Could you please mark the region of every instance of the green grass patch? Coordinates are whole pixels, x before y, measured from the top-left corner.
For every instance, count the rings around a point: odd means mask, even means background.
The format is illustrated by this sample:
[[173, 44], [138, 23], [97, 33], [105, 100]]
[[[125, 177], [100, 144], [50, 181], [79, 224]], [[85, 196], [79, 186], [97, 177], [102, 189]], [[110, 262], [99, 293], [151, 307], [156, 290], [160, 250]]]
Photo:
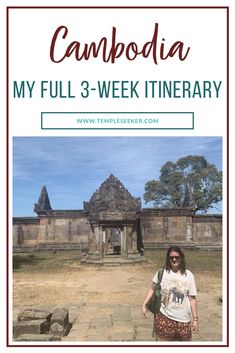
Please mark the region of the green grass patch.
[[[219, 278], [222, 274], [222, 251], [212, 251], [190, 250], [184, 251], [186, 263], [186, 268], [194, 273], [213, 272], [213, 276], [218, 276]], [[156, 264], [156, 268], [162, 267], [165, 264], [166, 252], [165, 250], [146, 250], [146, 257], [152, 260]]]
[[[41, 272], [56, 271], [60, 269], [72, 268], [80, 265], [80, 261], [83, 256], [82, 252], [78, 250], [72, 251], [45, 251], [26, 253], [17, 253], [13, 255], [13, 272], [25, 272], [36, 271]], [[222, 271], [222, 252], [218, 251], [185, 250], [186, 268], [195, 273], [211, 272], [213, 276], [221, 277]], [[146, 250], [145, 255], [147, 259], [152, 261], [156, 269], [164, 266], [165, 262], [166, 250]]]
[[13, 255], [13, 270], [14, 272], [45, 271], [52, 271], [64, 268], [69, 267], [74, 263], [78, 265], [80, 264], [80, 260], [83, 256], [81, 251], [77, 250], [75, 251], [44, 251], [29, 253], [18, 253]]

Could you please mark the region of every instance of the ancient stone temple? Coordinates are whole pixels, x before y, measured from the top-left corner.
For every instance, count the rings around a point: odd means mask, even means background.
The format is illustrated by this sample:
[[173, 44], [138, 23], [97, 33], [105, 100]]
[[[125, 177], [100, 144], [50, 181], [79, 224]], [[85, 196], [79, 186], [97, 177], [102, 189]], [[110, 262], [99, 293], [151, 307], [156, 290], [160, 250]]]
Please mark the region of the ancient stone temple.
[[114, 175], [110, 175], [93, 194], [88, 202], [84, 202], [84, 209], [66, 210], [58, 210], [52, 208], [46, 186], [42, 187], [38, 202], [33, 206], [37, 217], [13, 217], [13, 243], [14, 251], [43, 250], [72, 250], [76, 249], [83, 250], [85, 254], [83, 262], [103, 263], [112, 262], [136, 262], [144, 260], [143, 249], [165, 248], [173, 244], [177, 244], [185, 248], [221, 249], [222, 243], [222, 215], [195, 215], [193, 202], [189, 190], [185, 191], [184, 208], [167, 209], [161, 208], [141, 208], [140, 198], [133, 196]]
[[109, 177], [92, 196], [89, 202], [84, 202], [84, 209], [86, 212], [93, 231], [89, 239], [89, 252], [84, 261], [88, 261], [101, 260], [106, 258], [113, 259], [115, 255], [118, 255], [127, 261], [129, 259], [137, 261], [143, 260], [140, 256], [138, 249], [138, 245], [142, 243], [141, 235], [138, 230], [139, 214], [141, 210], [141, 203], [140, 198], [132, 197], [129, 192], [115, 176], [111, 175]]

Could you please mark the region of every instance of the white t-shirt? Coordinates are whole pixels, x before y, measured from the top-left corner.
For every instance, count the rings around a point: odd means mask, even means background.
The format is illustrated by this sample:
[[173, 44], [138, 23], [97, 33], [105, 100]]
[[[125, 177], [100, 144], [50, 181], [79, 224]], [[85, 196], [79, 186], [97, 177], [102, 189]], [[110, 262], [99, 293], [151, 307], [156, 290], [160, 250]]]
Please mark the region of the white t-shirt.
[[[196, 289], [195, 280], [193, 274], [188, 270], [185, 271], [187, 272], [183, 275], [179, 273], [174, 273], [173, 271], [167, 272], [169, 271], [165, 270], [164, 271], [161, 283], [162, 302], [160, 312], [171, 319], [181, 322], [190, 322], [191, 312], [189, 300], [189, 295], [196, 296], [197, 292]], [[152, 279], [155, 284], [158, 282], [158, 270]]]

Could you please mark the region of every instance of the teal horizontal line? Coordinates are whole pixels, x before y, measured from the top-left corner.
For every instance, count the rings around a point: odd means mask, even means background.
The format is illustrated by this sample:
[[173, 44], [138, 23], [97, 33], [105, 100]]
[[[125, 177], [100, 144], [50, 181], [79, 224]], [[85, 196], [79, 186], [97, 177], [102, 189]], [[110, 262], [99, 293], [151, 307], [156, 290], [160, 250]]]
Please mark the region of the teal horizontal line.
[[193, 116], [194, 112], [144, 112], [112, 112], [108, 111], [110, 112], [44, 112], [40, 113], [43, 115], [44, 114], [192, 114]]
[[43, 128], [42, 126], [41, 130], [193, 130], [194, 128], [195, 127], [185, 128], [123, 128], [125, 127], [121, 128]]

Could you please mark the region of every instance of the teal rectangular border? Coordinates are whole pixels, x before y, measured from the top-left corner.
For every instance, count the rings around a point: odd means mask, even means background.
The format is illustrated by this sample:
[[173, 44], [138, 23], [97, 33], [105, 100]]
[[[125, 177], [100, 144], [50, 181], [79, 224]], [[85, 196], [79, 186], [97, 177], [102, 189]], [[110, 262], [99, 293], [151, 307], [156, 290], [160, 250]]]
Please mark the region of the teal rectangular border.
[[[41, 130], [194, 130], [194, 112], [41, 112]], [[124, 128], [126, 127], [120, 128], [69, 128], [44, 128], [43, 125], [43, 115], [46, 114], [96, 114], [133, 114], [164, 114], [191, 114], [192, 116], [192, 127], [188, 128]]]

